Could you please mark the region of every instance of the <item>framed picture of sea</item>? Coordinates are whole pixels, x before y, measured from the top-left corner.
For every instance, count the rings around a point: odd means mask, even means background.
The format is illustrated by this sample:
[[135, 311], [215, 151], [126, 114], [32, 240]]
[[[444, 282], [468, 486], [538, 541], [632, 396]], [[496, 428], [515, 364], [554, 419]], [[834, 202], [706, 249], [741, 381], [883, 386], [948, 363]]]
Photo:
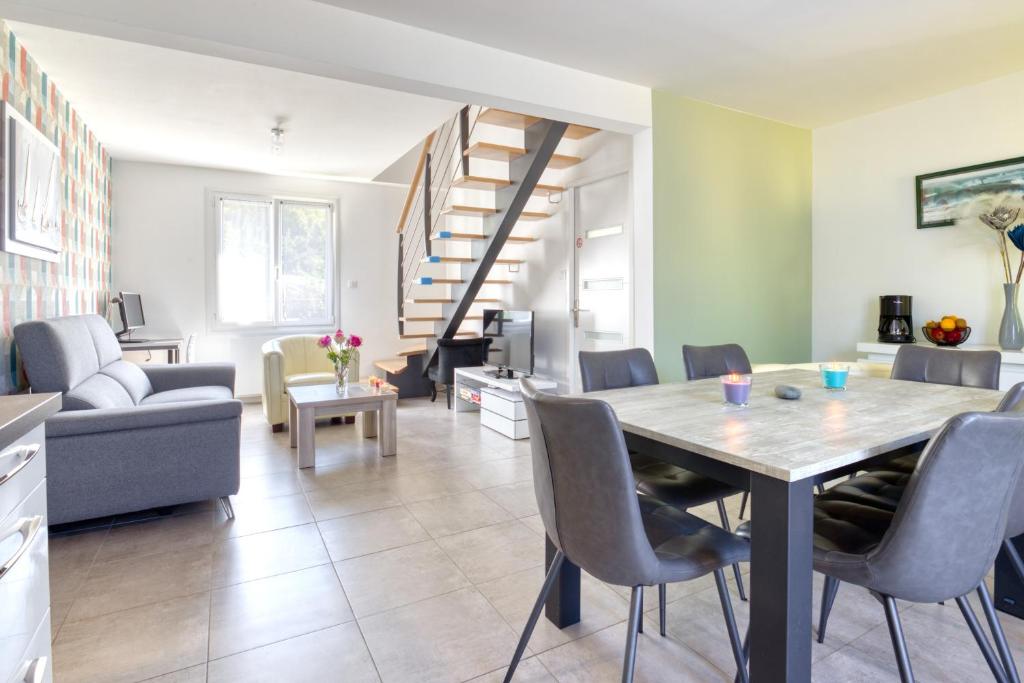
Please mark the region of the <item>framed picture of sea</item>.
[[974, 218], [1000, 205], [1024, 207], [1024, 156], [916, 176], [917, 229], [951, 226], [962, 220]]
[[0, 250], [53, 262], [58, 261], [62, 243], [61, 211], [62, 205], [61, 159], [58, 148], [33, 125], [5, 102], [0, 110], [0, 151], [2, 155], [2, 229], [0, 233]]

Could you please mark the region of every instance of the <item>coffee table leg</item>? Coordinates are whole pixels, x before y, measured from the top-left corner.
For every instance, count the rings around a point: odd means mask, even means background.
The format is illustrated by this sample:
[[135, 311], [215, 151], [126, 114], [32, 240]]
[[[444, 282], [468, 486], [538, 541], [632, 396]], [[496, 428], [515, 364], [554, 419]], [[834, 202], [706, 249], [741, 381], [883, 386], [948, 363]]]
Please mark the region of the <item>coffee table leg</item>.
[[315, 411], [312, 409], [298, 409], [298, 463], [300, 468], [307, 468], [315, 466]]
[[364, 410], [361, 414], [361, 425], [362, 437], [366, 439], [378, 437], [378, 423], [376, 410]]
[[757, 474], [751, 474], [751, 506], [752, 532], [750, 594], [750, 679], [753, 683], [768, 682], [808, 683], [811, 679], [811, 657], [813, 506], [812, 479], [790, 482]]
[[378, 439], [378, 445], [381, 456], [392, 456], [396, 455], [397, 449], [397, 420], [396, 401], [392, 400], [382, 401], [380, 412], [380, 419]]
[[291, 448], [296, 448], [298, 444], [298, 432], [299, 428], [297, 410], [295, 403], [289, 400], [289, 440]]

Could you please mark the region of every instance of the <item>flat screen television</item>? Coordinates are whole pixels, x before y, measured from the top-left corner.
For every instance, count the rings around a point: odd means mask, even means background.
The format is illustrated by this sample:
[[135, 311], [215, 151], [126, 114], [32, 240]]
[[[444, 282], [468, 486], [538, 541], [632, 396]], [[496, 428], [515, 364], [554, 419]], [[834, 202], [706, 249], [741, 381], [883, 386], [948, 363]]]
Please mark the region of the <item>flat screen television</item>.
[[532, 376], [534, 368], [534, 319], [532, 311], [518, 311], [494, 309], [484, 309], [483, 314], [483, 336], [492, 338], [487, 362], [501, 369]]

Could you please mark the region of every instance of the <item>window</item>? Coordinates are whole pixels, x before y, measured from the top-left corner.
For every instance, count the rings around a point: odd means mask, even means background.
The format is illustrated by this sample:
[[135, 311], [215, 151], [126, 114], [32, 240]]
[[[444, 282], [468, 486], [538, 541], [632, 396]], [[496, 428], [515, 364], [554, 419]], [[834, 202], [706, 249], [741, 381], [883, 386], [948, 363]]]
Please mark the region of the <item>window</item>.
[[286, 327], [333, 324], [334, 240], [334, 204], [326, 201], [280, 199], [276, 198], [232, 195], [215, 195], [216, 283], [215, 318], [217, 326]]

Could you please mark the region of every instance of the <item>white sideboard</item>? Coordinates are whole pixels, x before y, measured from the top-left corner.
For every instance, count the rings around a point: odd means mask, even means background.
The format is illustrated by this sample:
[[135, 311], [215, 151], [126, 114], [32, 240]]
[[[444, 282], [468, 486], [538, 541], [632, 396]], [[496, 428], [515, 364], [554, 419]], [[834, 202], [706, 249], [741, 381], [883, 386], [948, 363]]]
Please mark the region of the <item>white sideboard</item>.
[[[1001, 351], [1002, 359], [1000, 378], [1000, 390], [1006, 390], [1019, 382], [1024, 381], [1024, 352], [1012, 351]], [[865, 357], [861, 360], [868, 362], [892, 364], [899, 349], [907, 344], [897, 344], [874, 342], [859, 342], [856, 347], [859, 354]], [[970, 345], [966, 344], [956, 348], [967, 351], [990, 350], [1000, 351], [999, 346], [985, 345]], [[917, 345], [932, 348], [939, 348], [934, 345], [926, 342], [918, 342]]]
[[[489, 366], [456, 369], [454, 373], [454, 385], [455, 411], [460, 412], [479, 411], [481, 424], [512, 439], [523, 439], [529, 436], [523, 400], [519, 388], [519, 378], [511, 379], [495, 376], [496, 368]], [[539, 390], [557, 389], [557, 382], [531, 375], [530, 380]]]

